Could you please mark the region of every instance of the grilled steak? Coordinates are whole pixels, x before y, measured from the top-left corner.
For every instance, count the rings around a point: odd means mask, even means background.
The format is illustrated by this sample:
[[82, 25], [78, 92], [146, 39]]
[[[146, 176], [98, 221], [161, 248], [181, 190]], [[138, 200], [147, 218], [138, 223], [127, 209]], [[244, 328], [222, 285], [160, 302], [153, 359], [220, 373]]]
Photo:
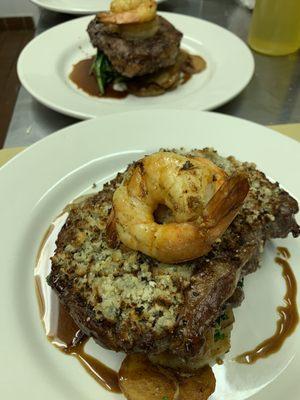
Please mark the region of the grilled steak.
[[105, 53], [115, 70], [125, 77], [131, 78], [135, 76], [140, 76], [152, 73], [164, 68], [175, 64], [178, 55], [182, 33], [175, 29], [174, 26], [162, 17], [158, 17], [159, 28], [154, 36], [144, 39], [126, 39], [120, 34], [117, 26], [110, 24], [103, 24], [96, 18], [89, 23], [88, 31], [93, 46]]
[[298, 211], [298, 203], [276, 183], [272, 183], [252, 164], [239, 162], [232, 157], [224, 158], [211, 149], [205, 149], [201, 151], [193, 151], [188, 154], [206, 156], [230, 175], [237, 171], [248, 173], [250, 185], [250, 191], [240, 212], [221, 239], [217, 240], [210, 254], [193, 261], [178, 265], [170, 265], [162, 264], [140, 253], [131, 250], [121, 245], [113, 249], [108, 243], [105, 227], [111, 207], [114, 190], [121, 183], [124, 173], [120, 174], [101, 191], [78, 204], [72, 206], [66, 223], [58, 236], [56, 252], [52, 259], [52, 270], [47, 281], [58, 294], [60, 299], [67, 307], [76, 323], [86, 334], [91, 336], [100, 344], [113, 350], [129, 352], [161, 353], [165, 351], [185, 357], [192, 357], [198, 354], [204, 346], [208, 330], [213, 326], [227, 304], [236, 305], [242, 301], [242, 293], [237, 287], [238, 281], [245, 275], [256, 270], [259, 265], [259, 259], [267, 239], [287, 236], [290, 232], [296, 237], [300, 232], [294, 216]]

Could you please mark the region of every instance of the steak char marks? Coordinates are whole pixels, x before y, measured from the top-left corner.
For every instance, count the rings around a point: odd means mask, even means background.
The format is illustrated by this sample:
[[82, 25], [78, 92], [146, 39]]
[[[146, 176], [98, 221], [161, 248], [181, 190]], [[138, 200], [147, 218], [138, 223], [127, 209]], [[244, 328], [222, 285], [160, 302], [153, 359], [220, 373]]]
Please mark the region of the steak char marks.
[[239, 162], [232, 157], [226, 158], [221, 157], [212, 148], [187, 153], [196, 156], [201, 155], [211, 160], [230, 175], [236, 172], [243, 172], [247, 174], [250, 182], [250, 190], [241, 210], [221, 239], [217, 240], [209, 254], [193, 261], [178, 265], [166, 265], [120, 245], [113, 250], [108, 244], [105, 227], [111, 208], [114, 190], [121, 182], [124, 174], [120, 174], [101, 191], [78, 204], [72, 206], [66, 223], [58, 236], [56, 253], [52, 259], [52, 270], [47, 281], [58, 294], [60, 299], [67, 307], [72, 317], [85, 334], [92, 336], [99, 344], [117, 351], [134, 352], [143, 352], [149, 354], [167, 352], [184, 357], [193, 357], [199, 353], [204, 344], [206, 332], [214, 325], [216, 320], [222, 313], [226, 304], [237, 305], [242, 301], [242, 291], [237, 285], [239, 280], [245, 275], [257, 269], [266, 240], [277, 237], [286, 237], [290, 232], [296, 237], [300, 232], [294, 216], [298, 211], [298, 204], [287, 192], [281, 189], [277, 183], [272, 183], [252, 164]]

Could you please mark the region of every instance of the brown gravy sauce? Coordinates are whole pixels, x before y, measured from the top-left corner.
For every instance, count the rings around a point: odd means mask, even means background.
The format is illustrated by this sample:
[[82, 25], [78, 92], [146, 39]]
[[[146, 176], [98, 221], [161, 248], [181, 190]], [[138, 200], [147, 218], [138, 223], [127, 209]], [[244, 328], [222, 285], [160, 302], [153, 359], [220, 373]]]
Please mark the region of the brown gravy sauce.
[[291, 257], [290, 253], [288, 249], [284, 247], [277, 247], [277, 251], [278, 255], [280, 255], [286, 259], [289, 259]]
[[117, 372], [111, 369], [92, 356], [88, 354], [84, 351], [85, 342], [89, 339], [87, 337], [85, 340], [81, 340], [77, 346], [70, 347], [65, 350], [66, 353], [75, 357], [89, 374], [102, 386], [107, 390], [116, 393], [121, 393], [119, 386], [118, 376]]
[[75, 83], [77, 87], [85, 92], [91, 96], [104, 98], [108, 98], [121, 99], [127, 97], [129, 91], [117, 91], [113, 89], [113, 85], [108, 84], [105, 90], [105, 94], [101, 96], [99, 93], [99, 91], [95, 77], [91, 73], [91, 68], [95, 57], [90, 57], [90, 58], [82, 60], [73, 66], [73, 69], [69, 76], [70, 80]]
[[282, 269], [282, 275], [286, 283], [286, 293], [284, 297], [285, 306], [279, 306], [277, 309], [279, 315], [279, 319], [277, 321], [277, 327], [274, 335], [266, 339], [252, 350], [239, 355], [235, 360], [240, 363], [247, 364], [252, 364], [261, 358], [265, 358], [274, 353], [279, 351], [287, 337], [289, 337], [294, 331], [299, 321], [296, 297], [297, 293], [297, 283], [291, 267], [288, 261], [290, 257], [290, 253], [288, 249], [284, 247], [277, 247], [277, 253], [282, 257], [276, 256], [275, 261]]
[[[122, 99], [126, 97], [131, 93], [130, 89], [122, 91], [115, 90], [113, 87], [113, 84], [108, 84], [105, 89], [105, 95], [100, 95], [97, 83], [95, 78], [93, 74], [91, 74], [91, 68], [95, 57], [89, 57], [91, 58], [84, 59], [75, 64], [69, 76], [70, 80], [80, 89], [91, 96], [102, 98]], [[204, 60], [199, 56], [189, 56], [197, 61], [195, 67], [196, 72], [194, 73], [200, 72], [206, 68], [206, 64]], [[185, 84], [186, 82], [190, 80], [193, 74], [192, 73], [184, 72], [181, 82], [181, 85]], [[133, 81], [133, 86], [136, 87], [136, 92], [138, 87], [143, 85], [142, 81], [140, 79]]]
[[68, 214], [69, 213], [65, 212], [57, 218], [54, 222], [48, 229], [41, 243], [38, 255], [37, 266], [35, 272], [35, 283], [40, 312], [41, 316], [48, 340], [56, 347], [65, 353], [75, 357], [89, 374], [102, 386], [111, 392], [120, 393], [118, 378], [118, 374], [95, 358], [85, 352], [84, 348], [88, 339], [77, 326], [69, 315], [64, 306], [60, 303], [56, 294], [46, 283], [46, 278], [50, 271], [51, 266], [51, 262], [50, 258], [55, 250], [55, 242], [59, 232], [64, 224]]

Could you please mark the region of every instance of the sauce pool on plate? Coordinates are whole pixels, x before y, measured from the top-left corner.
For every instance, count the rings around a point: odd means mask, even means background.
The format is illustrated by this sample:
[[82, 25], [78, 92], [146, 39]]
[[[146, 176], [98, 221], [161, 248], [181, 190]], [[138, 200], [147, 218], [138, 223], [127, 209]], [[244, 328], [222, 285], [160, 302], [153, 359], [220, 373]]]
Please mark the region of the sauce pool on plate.
[[56, 219], [47, 231], [42, 241], [38, 254], [37, 266], [35, 272], [35, 282], [41, 318], [45, 329], [48, 340], [56, 347], [65, 353], [75, 357], [89, 374], [102, 386], [111, 392], [120, 393], [117, 373], [92, 356], [86, 353], [84, 349], [86, 343], [88, 339], [75, 323], [65, 308], [59, 301], [58, 297], [46, 282], [46, 278], [50, 271], [51, 265], [51, 261], [50, 257], [53, 255], [55, 248], [55, 242], [59, 232], [64, 224], [69, 213], [65, 212]]
[[114, 90], [112, 85], [108, 85], [106, 88], [106, 93], [102, 96], [100, 95], [96, 80], [93, 74], [91, 74], [91, 68], [94, 61], [94, 57], [90, 57], [90, 58], [82, 60], [73, 66], [73, 69], [69, 76], [70, 80], [79, 88], [91, 96], [98, 97], [121, 99], [126, 97], [128, 94], [128, 90], [120, 91]]

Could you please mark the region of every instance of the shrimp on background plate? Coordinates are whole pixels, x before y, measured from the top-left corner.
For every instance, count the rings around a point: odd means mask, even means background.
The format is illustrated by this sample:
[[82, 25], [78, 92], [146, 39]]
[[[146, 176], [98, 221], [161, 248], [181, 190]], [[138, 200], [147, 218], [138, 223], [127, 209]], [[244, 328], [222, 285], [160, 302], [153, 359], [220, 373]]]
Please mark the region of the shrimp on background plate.
[[101, 22], [106, 23], [115, 24], [119, 25], [124, 24], [143, 23], [151, 21], [156, 18], [156, 12], [157, 6], [156, 1], [152, 0], [113, 0], [110, 7], [110, 12], [102, 12], [98, 14], [98, 17]]

